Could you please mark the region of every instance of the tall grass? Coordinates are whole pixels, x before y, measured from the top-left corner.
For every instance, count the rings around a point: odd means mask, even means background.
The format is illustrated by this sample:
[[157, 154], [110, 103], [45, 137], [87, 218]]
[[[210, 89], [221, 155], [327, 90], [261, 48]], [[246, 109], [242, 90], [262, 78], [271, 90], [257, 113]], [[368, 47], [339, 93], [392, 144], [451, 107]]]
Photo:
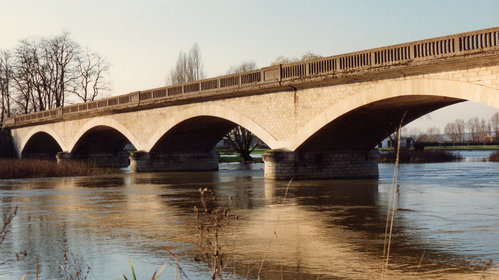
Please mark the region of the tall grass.
[[89, 166], [81, 162], [70, 162], [58, 163], [54, 161], [34, 159], [0, 159], [0, 179], [34, 178], [55, 177], [77, 176], [90, 175], [95, 174], [97, 170], [95, 167]]

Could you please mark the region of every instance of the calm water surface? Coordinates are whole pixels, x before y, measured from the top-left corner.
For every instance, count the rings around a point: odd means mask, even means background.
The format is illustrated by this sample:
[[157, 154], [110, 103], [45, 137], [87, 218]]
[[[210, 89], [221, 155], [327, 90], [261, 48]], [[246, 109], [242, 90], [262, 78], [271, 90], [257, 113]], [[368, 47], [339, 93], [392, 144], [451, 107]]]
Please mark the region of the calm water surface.
[[[239, 165], [224, 164], [219, 172], [193, 173], [128, 173], [90, 177], [25, 180], [0, 180], [0, 207], [4, 214], [17, 206], [18, 211], [9, 234], [0, 248], [0, 279], [19, 279], [24, 275], [33, 280], [38, 262], [39, 279], [65, 279], [61, 265], [67, 269], [90, 266], [89, 279], [123, 279], [121, 272], [131, 276], [128, 260], [132, 262], [140, 279], [150, 278], [154, 271], [167, 263], [161, 279], [175, 279], [175, 259], [166, 251], [165, 246], [179, 256], [179, 264], [189, 279], [209, 279], [208, 266], [195, 260], [199, 254], [197, 225], [193, 216], [193, 206], [200, 206], [199, 187], [211, 188], [217, 193], [218, 205], [228, 205], [228, 196], [232, 197], [231, 210], [239, 219], [222, 228], [223, 248], [230, 266], [225, 270], [229, 273], [236, 271], [236, 279], [256, 279], [257, 272], [266, 252], [261, 279], [311, 279], [380, 279], [386, 216], [394, 165], [380, 164], [380, 180], [356, 180], [308, 181], [292, 182], [286, 195], [287, 182], [263, 180], [263, 163], [242, 170]], [[488, 152], [464, 152], [466, 162], [402, 165], [399, 171], [399, 186], [396, 193], [396, 207], [388, 278], [399, 279], [465, 279], [485, 277], [496, 279], [499, 275], [495, 262], [499, 261], [499, 163], [482, 162], [478, 160]], [[484, 264], [491, 259], [493, 263], [483, 272]], [[64, 260], [65, 253], [70, 263]]]

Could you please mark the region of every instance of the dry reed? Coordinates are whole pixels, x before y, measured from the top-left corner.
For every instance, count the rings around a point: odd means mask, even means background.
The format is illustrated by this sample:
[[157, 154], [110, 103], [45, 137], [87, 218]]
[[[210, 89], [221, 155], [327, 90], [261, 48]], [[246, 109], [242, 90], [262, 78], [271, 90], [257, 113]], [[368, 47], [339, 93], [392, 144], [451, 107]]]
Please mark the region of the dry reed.
[[392, 237], [394, 220], [394, 216], [396, 208], [395, 205], [396, 197], [396, 193], [398, 189], [398, 172], [399, 164], [400, 142], [400, 134], [404, 119], [407, 112], [404, 112], [399, 125], [397, 128], [397, 146], [395, 164], [393, 178], [390, 190], [390, 196], [389, 203], [387, 211], [387, 215], [385, 233], [383, 256], [385, 259], [384, 265], [382, 269], [381, 279], [385, 278], [388, 268], [389, 260], [390, 256], [391, 242]]
[[0, 179], [36, 178], [53, 177], [81, 176], [88, 175], [93, 175], [97, 171], [96, 168], [89, 166], [81, 162], [71, 162], [57, 163], [56, 161], [33, 159], [0, 159]]

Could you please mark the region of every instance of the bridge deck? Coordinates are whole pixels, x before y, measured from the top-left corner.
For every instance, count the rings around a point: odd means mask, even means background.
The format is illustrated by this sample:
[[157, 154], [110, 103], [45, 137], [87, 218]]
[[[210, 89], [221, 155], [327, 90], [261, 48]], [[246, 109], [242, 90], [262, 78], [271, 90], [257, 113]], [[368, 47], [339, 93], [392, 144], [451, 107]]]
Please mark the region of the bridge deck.
[[3, 127], [17, 127], [28, 126], [40, 123], [55, 122], [98, 115], [109, 114], [184, 103], [195, 102], [217, 98], [228, 98], [243, 95], [270, 92], [287, 87], [291, 89], [302, 87], [357, 81], [363, 78], [373, 79], [386, 77], [388, 73], [396, 73], [404, 75], [431, 71], [428, 66], [442, 65], [466, 67], [470, 59], [477, 60], [482, 59], [482, 63], [499, 63], [499, 27], [487, 29], [378, 48], [301, 62], [276, 65], [238, 74], [222, 76], [188, 83], [135, 92], [123, 95], [63, 107], [9, 118], [4, 122]]

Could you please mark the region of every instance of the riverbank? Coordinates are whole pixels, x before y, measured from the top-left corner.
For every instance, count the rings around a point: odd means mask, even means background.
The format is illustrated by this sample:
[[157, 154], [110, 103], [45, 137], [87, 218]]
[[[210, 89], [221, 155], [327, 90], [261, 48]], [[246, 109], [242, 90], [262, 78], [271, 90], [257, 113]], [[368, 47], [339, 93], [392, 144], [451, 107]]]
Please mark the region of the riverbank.
[[[499, 145], [444, 145], [442, 146], [426, 146], [425, 145], [424, 150], [450, 150], [454, 151], [465, 150], [499, 150]], [[381, 151], [392, 151], [395, 149], [392, 147], [386, 147], [384, 148], [379, 148], [376, 150]]]
[[[237, 153], [232, 149], [216, 149], [219, 154], [219, 162], [222, 163], [241, 163], [243, 162], [243, 158]], [[260, 148], [256, 147], [251, 154], [253, 158], [253, 160], [246, 163], [263, 163], [262, 156], [268, 149]]]
[[[463, 157], [457, 153], [454, 153], [447, 150], [425, 150], [421, 151], [409, 150], [401, 150], [399, 153], [399, 163], [424, 163], [445, 162], [458, 161], [463, 159]], [[378, 161], [378, 162], [383, 163], [394, 163], [396, 159], [396, 151], [390, 151], [382, 152]]]
[[58, 164], [56, 161], [33, 159], [0, 159], [0, 179], [9, 179], [32, 178], [59, 177], [84, 176], [96, 174], [98, 169], [94, 167], [92, 167], [80, 162], [67, 162]]

